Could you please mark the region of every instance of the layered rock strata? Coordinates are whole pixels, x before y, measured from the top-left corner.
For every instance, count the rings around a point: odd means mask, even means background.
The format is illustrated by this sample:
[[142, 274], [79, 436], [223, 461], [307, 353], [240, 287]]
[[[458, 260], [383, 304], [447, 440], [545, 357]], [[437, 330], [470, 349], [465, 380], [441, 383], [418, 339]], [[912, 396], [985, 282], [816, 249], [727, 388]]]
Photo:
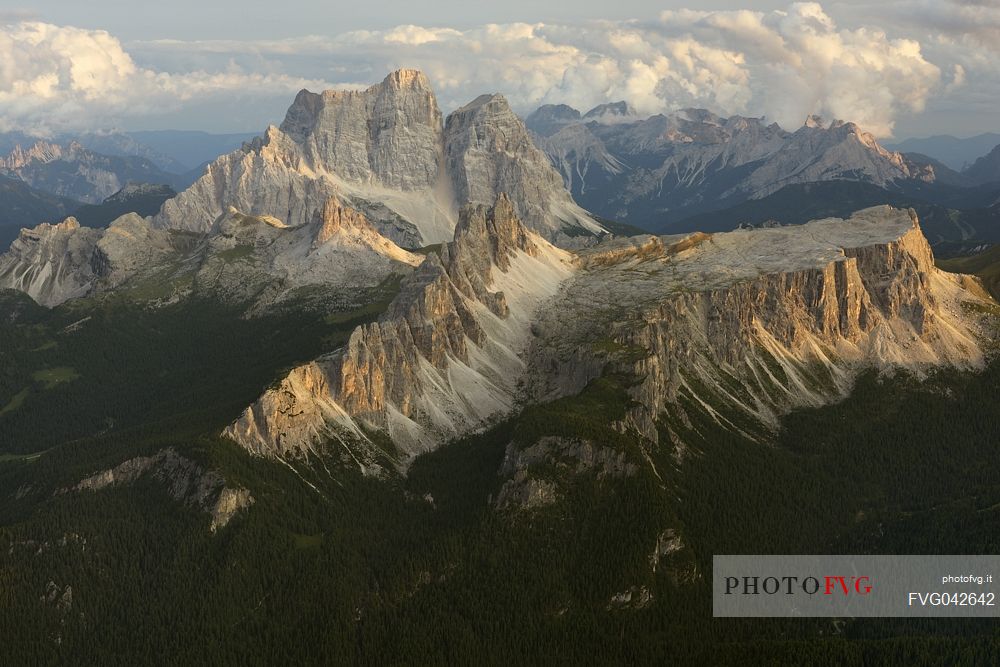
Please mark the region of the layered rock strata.
[[225, 431], [227, 435], [258, 455], [288, 456], [315, 448], [330, 439], [365, 439], [367, 430], [386, 433], [405, 457], [428, 449], [448, 438], [457, 436], [509, 411], [515, 403], [518, 379], [525, 373], [523, 354], [531, 338], [529, 328], [539, 308], [575, 270], [572, 255], [554, 247], [521, 225], [508, 198], [501, 195], [492, 209], [476, 206], [464, 208], [454, 241], [441, 247], [440, 255], [430, 254], [410, 278], [380, 321], [355, 329], [346, 346], [331, 356], [296, 369], [274, 389], [267, 392]]
[[356, 329], [345, 348], [296, 370], [244, 412], [225, 433], [257, 455], [292, 457], [336, 441], [348, 449], [379, 431], [389, 437], [405, 458], [485, 425], [522, 404], [577, 394], [589, 381], [608, 373], [626, 377], [632, 404], [619, 428], [636, 430], [649, 442], [659, 441], [663, 413], [683, 414], [685, 406], [706, 410], [725, 427], [739, 429], [749, 422], [766, 429], [792, 408], [825, 404], [845, 397], [858, 373], [866, 369], [926, 371], [939, 365], [973, 369], [984, 364], [982, 307], [991, 304], [972, 278], [939, 272], [913, 212], [881, 207], [859, 212], [847, 220], [827, 219], [797, 227], [615, 240], [571, 256], [526, 230], [514, 217], [511, 203], [502, 196], [494, 209], [468, 208], [452, 242], [421, 264], [380, 322]]
[[508, 193], [518, 214], [534, 229], [546, 236], [570, 241], [577, 236], [594, 237], [605, 230], [573, 201], [543, 153], [535, 148], [524, 126], [501, 95], [484, 96], [452, 114], [445, 124], [426, 76], [415, 70], [398, 70], [365, 91], [299, 92], [280, 127], [269, 127], [264, 136], [215, 161], [193, 186], [166, 204], [154, 221], [160, 227], [204, 232], [229, 206], [253, 215], [272, 216], [291, 226], [307, 223], [328, 197], [337, 192], [348, 205], [365, 213], [381, 233], [402, 246], [412, 248], [451, 240], [460, 207], [468, 203], [492, 204], [499, 192]]
[[635, 428], [652, 442], [658, 439], [657, 418], [683, 397], [713, 414], [716, 419], [736, 429], [742, 418], [776, 426], [778, 416], [796, 407], [821, 405], [845, 397], [859, 371], [870, 368], [888, 371], [901, 368], [921, 373], [935, 366], [980, 367], [983, 363], [981, 316], [967, 305], [984, 302], [984, 294], [969, 277], [946, 273], [935, 268], [931, 251], [913, 212], [881, 207], [858, 212], [848, 220], [827, 219], [796, 227], [668, 237], [637, 237], [583, 253], [584, 270], [559, 293], [560, 309], [546, 309], [535, 326], [538, 336], [529, 366], [546, 370], [531, 381], [535, 401], [574, 393], [603, 372], [622, 373], [637, 380], [629, 391], [636, 403], [624, 427]]

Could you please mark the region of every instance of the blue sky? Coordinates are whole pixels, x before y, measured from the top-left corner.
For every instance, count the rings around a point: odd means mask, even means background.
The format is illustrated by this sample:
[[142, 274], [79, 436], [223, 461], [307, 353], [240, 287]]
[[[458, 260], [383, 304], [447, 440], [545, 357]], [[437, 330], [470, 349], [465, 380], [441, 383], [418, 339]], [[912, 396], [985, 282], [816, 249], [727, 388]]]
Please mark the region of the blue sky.
[[503, 3], [377, 1], [321, 3], [303, 0], [263, 3], [228, 0], [155, 2], [33, 0], [31, 4], [0, 0], [0, 117], [0, 130], [21, 129], [38, 132], [114, 126], [132, 129], [186, 128], [219, 131], [255, 131], [280, 120], [292, 96], [299, 88], [354, 87], [374, 83], [395, 67], [418, 67], [428, 73], [445, 113], [483, 92], [503, 92], [522, 114], [545, 102], [565, 102], [581, 108], [624, 98], [649, 115], [695, 105], [720, 113], [764, 116], [792, 129], [811, 113], [855, 121], [883, 138], [946, 133], [965, 135], [1000, 129], [995, 110], [1000, 98], [1000, 3], [994, 0], [904, 0], [813, 3], [717, 1], [706, 6], [680, 0], [653, 3], [640, 0], [553, 2], [509, 0]]

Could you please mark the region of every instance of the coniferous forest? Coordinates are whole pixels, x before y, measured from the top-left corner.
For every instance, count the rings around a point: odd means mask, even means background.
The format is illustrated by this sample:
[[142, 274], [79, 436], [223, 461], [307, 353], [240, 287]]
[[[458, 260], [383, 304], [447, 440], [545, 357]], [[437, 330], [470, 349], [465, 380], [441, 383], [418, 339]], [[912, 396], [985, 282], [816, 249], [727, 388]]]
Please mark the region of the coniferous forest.
[[[935, 664], [980, 665], [1000, 662], [1000, 635], [995, 621], [944, 619], [712, 619], [711, 556], [726, 553], [996, 553], [1000, 545], [1000, 476], [995, 451], [1000, 438], [1000, 364], [979, 373], [941, 371], [929, 377], [863, 375], [843, 403], [788, 414], [778, 430], [753, 439], [723, 427], [692, 403], [662, 417], [661, 429], [684, 439], [683, 456], [668, 445], [651, 449], [608, 425], [627, 408], [627, 378], [608, 376], [592, 382], [580, 395], [533, 407], [416, 460], [404, 475], [365, 476], [335, 454], [281, 464], [250, 456], [217, 434], [284, 370], [337, 345], [370, 311], [329, 316], [307, 311], [249, 319], [210, 303], [188, 302], [151, 311], [122, 300], [80, 301], [48, 311], [7, 292], [0, 329], [0, 663], [13, 665], [256, 664]], [[214, 533], [205, 510], [171, 496], [169, 482], [151, 474], [95, 492], [71, 488], [94, 473], [167, 447], [252, 493], [255, 502]], [[551, 500], [537, 506], [508, 502], [512, 456], [547, 435], [594, 443], [615, 453], [616, 465], [584, 467], [561, 457], [526, 458], [523, 471]], [[665, 536], [674, 541], [671, 550], [657, 549]]]

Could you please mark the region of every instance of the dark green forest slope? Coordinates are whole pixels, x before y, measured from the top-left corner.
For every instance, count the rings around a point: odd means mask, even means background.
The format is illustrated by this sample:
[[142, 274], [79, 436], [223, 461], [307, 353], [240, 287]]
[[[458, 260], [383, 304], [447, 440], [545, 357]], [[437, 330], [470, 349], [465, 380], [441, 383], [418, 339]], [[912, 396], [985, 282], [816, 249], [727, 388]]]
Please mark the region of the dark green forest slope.
[[[995, 621], [947, 620], [712, 619], [710, 594], [711, 556], [719, 553], [996, 553], [1000, 545], [1000, 471], [995, 464], [1000, 432], [1000, 363], [978, 374], [942, 371], [929, 378], [863, 376], [844, 403], [789, 414], [778, 433], [753, 441], [722, 429], [694, 404], [684, 405], [688, 420], [666, 414], [661, 428], [681, 434], [688, 446], [681, 457], [668, 444], [651, 448], [608, 425], [627, 408], [627, 378], [601, 377], [577, 396], [529, 408], [501, 424], [415, 460], [406, 476], [365, 477], [335, 456], [283, 464], [251, 457], [215, 434], [286, 368], [331, 347], [377, 307], [335, 317], [309, 312], [250, 321], [203, 302], [150, 310], [126, 302], [82, 303], [47, 311], [20, 297], [5, 294], [0, 331], [0, 612], [3, 664], [665, 664], [996, 664], [1000, 659], [1000, 627]], [[97, 471], [168, 446], [252, 492], [255, 503], [213, 534], [206, 513], [171, 498], [163, 481], [150, 477], [97, 492], [61, 491]], [[579, 442], [599, 453], [591, 466], [580, 464]]]

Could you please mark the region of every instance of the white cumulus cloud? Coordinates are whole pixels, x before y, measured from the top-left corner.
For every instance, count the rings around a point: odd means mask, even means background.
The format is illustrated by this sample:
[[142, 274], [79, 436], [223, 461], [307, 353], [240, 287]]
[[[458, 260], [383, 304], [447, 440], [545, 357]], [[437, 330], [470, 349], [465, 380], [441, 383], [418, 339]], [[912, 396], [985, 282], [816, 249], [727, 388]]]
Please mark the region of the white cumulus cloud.
[[[648, 21], [603, 21], [574, 25], [513, 23], [466, 28], [405, 25], [379, 31], [359, 31], [276, 40], [152, 41], [123, 45], [108, 33], [34, 23], [16, 23], [0, 28], [0, 127], [93, 125], [108, 116], [140, 116], [228, 95], [269, 97], [273, 103], [260, 105], [260, 126], [281, 119], [274, 100], [302, 87], [350, 86], [377, 81], [397, 67], [419, 67], [429, 75], [445, 112], [485, 92], [503, 92], [521, 113], [543, 103], [566, 103], [584, 110], [601, 103], [626, 99], [642, 113], [651, 114], [694, 106], [725, 114], [762, 115], [793, 129], [812, 113], [855, 121], [878, 135], [890, 135], [899, 117], [918, 115], [935, 95], [960, 95], [966, 81], [980, 66], [920, 32], [893, 32], [855, 21], [837, 21], [818, 3], [795, 3], [780, 11], [670, 11]], [[978, 16], [983, 6], [967, 2], [959, 6]], [[931, 0], [906, 0], [927, 8]]]
[[323, 80], [244, 71], [235, 67], [212, 72], [198, 70], [179, 73], [171, 73], [138, 66], [119, 40], [105, 31], [88, 30], [36, 22], [18, 22], [0, 26], [0, 130], [19, 129], [42, 134], [63, 129], [106, 127], [123, 117], [157, 113], [180, 108], [193, 100], [212, 96], [244, 93], [249, 90], [286, 95], [308, 86], [323, 87]]

